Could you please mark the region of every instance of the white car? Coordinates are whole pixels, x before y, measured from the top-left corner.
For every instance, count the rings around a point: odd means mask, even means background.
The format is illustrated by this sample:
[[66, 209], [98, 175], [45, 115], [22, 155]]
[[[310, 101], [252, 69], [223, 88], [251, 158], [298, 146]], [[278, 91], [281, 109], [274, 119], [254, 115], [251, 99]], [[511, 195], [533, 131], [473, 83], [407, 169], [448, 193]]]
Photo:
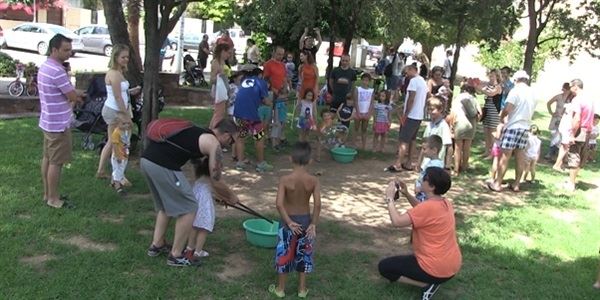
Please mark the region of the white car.
[[7, 47], [37, 51], [41, 55], [47, 55], [50, 39], [57, 34], [61, 34], [68, 38], [72, 39], [72, 48], [73, 54], [82, 50], [83, 46], [81, 38], [64, 27], [52, 24], [42, 23], [23, 23], [10, 30], [4, 30], [4, 42]]

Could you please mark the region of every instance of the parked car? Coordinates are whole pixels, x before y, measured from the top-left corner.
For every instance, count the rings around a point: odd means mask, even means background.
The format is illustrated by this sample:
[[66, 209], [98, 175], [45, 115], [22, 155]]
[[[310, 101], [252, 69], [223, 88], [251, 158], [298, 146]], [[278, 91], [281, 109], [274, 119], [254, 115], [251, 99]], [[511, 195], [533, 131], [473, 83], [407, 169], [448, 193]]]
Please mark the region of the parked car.
[[0, 48], [3, 48], [5, 46], [5, 42], [3, 30], [1, 26], [0, 27]]
[[75, 34], [64, 27], [52, 24], [42, 23], [24, 23], [15, 27], [11, 30], [4, 30], [4, 42], [7, 47], [36, 51], [41, 55], [46, 55], [48, 50], [50, 39], [57, 34], [61, 34], [71, 39], [72, 39], [72, 47], [73, 55], [83, 49], [83, 45], [80, 38]]
[[[183, 47], [184, 49], [193, 50], [197, 50], [202, 39], [203, 33], [198, 34], [194, 33], [184, 33], [183, 40]], [[178, 46], [179, 35], [178, 31], [177, 33], [172, 33], [172, 34], [168, 36], [169, 42], [170, 46], [171, 44], [171, 49], [176, 50]]]
[[372, 59], [380, 59], [382, 56], [382, 47], [381, 45], [377, 46], [373, 45], [366, 45], [362, 47], [367, 51], [367, 55]]
[[81, 39], [83, 46], [83, 51], [103, 54], [106, 56], [110, 56], [113, 48], [111, 40], [107, 26], [103, 25], [90, 25], [88, 26], [84, 26], [74, 31]]

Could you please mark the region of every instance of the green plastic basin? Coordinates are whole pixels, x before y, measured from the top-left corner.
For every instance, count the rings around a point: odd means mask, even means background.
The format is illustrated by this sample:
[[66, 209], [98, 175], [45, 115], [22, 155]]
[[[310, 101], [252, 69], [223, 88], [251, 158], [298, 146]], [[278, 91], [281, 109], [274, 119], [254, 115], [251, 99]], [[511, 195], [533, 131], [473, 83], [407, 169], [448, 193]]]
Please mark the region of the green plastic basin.
[[335, 161], [342, 163], [348, 163], [352, 162], [357, 154], [357, 150], [351, 148], [341, 147], [335, 147], [337, 148], [332, 148], [330, 151], [332, 156]]
[[259, 247], [270, 248], [275, 248], [277, 241], [277, 235], [279, 226], [279, 222], [275, 221], [272, 223], [267, 222], [266, 220], [260, 219], [250, 219], [243, 222], [243, 227], [246, 232], [246, 237], [247, 241], [251, 244]]

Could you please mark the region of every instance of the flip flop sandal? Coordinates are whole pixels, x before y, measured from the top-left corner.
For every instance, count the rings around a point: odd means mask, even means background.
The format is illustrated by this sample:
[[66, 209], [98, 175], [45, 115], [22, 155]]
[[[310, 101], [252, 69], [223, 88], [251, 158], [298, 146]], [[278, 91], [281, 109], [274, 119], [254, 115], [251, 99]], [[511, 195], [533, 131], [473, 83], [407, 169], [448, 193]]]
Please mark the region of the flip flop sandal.
[[384, 171], [392, 173], [398, 173], [403, 171], [399, 169], [394, 165], [390, 165], [390, 166], [384, 169]]
[[487, 189], [493, 192], [501, 192], [501, 190], [499, 190], [495, 189], [492, 185], [494, 184], [490, 182], [487, 182], [486, 185]]
[[410, 167], [407, 167], [403, 164], [401, 164], [401, 167], [403, 170], [412, 171], [414, 170], [414, 167], [408, 168]]
[[278, 298], [283, 298], [285, 297], [285, 293], [284, 291], [278, 292], [276, 289], [276, 288], [275, 284], [271, 284], [270, 286], [269, 284], [268, 290], [271, 294]]
[[56, 207], [51, 205], [47, 203], [47, 206], [52, 207], [50, 208], [61, 209], [75, 209], [76, 207], [71, 201], [67, 200], [63, 200], [63, 202], [61, 206], [60, 207]]
[[297, 296], [300, 298], [306, 298], [309, 291], [309, 289], [304, 290], [306, 291], [302, 291], [298, 292]]

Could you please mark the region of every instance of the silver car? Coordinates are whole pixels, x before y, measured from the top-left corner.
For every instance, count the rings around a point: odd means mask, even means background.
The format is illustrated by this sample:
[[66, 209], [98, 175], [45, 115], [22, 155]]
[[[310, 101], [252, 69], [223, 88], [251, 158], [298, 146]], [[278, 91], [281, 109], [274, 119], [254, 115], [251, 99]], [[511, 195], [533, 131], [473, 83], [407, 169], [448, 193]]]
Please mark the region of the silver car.
[[50, 39], [57, 34], [61, 34], [68, 38], [72, 39], [72, 47], [73, 55], [83, 49], [83, 45], [79, 37], [64, 27], [52, 24], [42, 23], [24, 23], [15, 27], [11, 30], [4, 30], [4, 42], [7, 47], [37, 51], [41, 55], [47, 55]]
[[103, 54], [107, 56], [111, 55], [113, 46], [111, 40], [107, 26], [103, 25], [90, 25], [79, 28], [73, 32], [80, 37], [83, 44], [83, 51]]

